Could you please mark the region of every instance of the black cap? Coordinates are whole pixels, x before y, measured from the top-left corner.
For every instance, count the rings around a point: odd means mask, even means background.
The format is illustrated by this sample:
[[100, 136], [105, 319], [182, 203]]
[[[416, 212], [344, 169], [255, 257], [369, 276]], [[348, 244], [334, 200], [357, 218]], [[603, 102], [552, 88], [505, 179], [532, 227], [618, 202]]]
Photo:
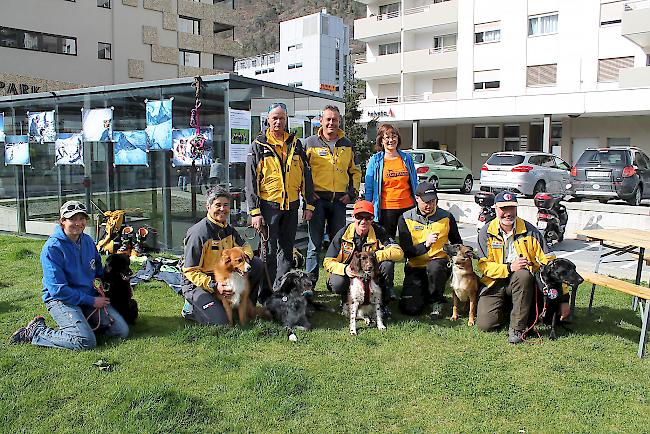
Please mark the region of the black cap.
[[517, 197], [515, 193], [508, 191], [501, 191], [495, 198], [495, 207], [501, 207], [516, 206], [518, 205], [517, 201]]
[[416, 191], [416, 196], [420, 197], [424, 202], [428, 202], [434, 199], [438, 199], [436, 188], [434, 184], [430, 182], [422, 182], [417, 186]]

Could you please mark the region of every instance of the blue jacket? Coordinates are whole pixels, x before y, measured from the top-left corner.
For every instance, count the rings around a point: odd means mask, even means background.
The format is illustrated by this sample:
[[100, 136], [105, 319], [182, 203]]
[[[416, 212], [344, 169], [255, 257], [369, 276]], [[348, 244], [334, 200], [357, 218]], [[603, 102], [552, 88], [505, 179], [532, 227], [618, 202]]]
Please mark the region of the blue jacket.
[[81, 242], [79, 246], [66, 236], [61, 226], [57, 226], [54, 232], [48, 239], [43, 247], [40, 257], [43, 273], [43, 301], [57, 300], [69, 305], [94, 305], [94, 298], [99, 296], [93, 286], [94, 278], [103, 275], [101, 259], [94, 242], [88, 234], [82, 234], [80, 238]]
[[[378, 221], [381, 213], [381, 199], [383, 179], [384, 155], [384, 151], [380, 151], [372, 156], [368, 163], [365, 178], [365, 199], [373, 203], [375, 211], [375, 221]], [[399, 155], [405, 163], [407, 170], [408, 170], [412, 196], [415, 204], [415, 192], [418, 184], [416, 169], [411, 155], [402, 151], [398, 150]]]

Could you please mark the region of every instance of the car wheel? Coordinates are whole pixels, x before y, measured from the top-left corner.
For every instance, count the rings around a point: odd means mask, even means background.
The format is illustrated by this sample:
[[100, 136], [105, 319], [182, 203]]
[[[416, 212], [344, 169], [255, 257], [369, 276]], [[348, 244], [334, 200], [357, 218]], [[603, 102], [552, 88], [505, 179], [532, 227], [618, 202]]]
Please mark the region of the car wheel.
[[468, 194], [471, 192], [473, 185], [473, 181], [472, 177], [469, 175], [465, 178], [462, 188], [461, 186], [460, 192], [464, 194]]
[[635, 189], [632, 195], [633, 196], [626, 200], [629, 205], [638, 206], [641, 204], [642, 196], [642, 189], [641, 185], [638, 185]]
[[602, 204], [604, 204], [608, 203], [609, 199], [607, 198], [601, 198], [597, 200]]
[[429, 182], [433, 184], [435, 189], [438, 190], [438, 181], [437, 177], [433, 176], [429, 179]]
[[534, 198], [536, 194], [542, 192], [544, 192], [546, 189], [545, 182], [541, 180], [535, 184], [535, 185], [533, 189], [532, 195]]

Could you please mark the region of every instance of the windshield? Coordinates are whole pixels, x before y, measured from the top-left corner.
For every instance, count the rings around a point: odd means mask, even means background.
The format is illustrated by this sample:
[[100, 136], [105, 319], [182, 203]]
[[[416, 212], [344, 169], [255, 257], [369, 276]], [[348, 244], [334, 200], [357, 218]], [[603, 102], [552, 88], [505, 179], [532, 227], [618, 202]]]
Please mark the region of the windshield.
[[425, 159], [425, 157], [423, 153], [410, 152], [411, 155], [414, 161], [414, 163], [419, 164], [424, 163]]
[[491, 165], [504, 166], [513, 166], [521, 164], [524, 160], [525, 157], [523, 155], [509, 154], [494, 154], [487, 160], [487, 164]]
[[599, 164], [612, 166], [623, 165], [628, 165], [628, 152], [622, 149], [616, 150], [609, 150], [585, 150], [584, 152], [577, 162], [578, 165], [584, 165]]

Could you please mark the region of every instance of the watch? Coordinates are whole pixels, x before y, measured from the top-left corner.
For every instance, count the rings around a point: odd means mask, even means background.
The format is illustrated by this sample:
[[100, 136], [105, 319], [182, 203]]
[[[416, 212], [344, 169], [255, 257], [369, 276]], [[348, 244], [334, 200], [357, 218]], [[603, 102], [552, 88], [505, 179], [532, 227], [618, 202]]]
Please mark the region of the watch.
[[213, 280], [211, 280], [208, 284], [208, 288], [212, 290], [214, 292], [216, 292], [217, 288], [217, 282]]

